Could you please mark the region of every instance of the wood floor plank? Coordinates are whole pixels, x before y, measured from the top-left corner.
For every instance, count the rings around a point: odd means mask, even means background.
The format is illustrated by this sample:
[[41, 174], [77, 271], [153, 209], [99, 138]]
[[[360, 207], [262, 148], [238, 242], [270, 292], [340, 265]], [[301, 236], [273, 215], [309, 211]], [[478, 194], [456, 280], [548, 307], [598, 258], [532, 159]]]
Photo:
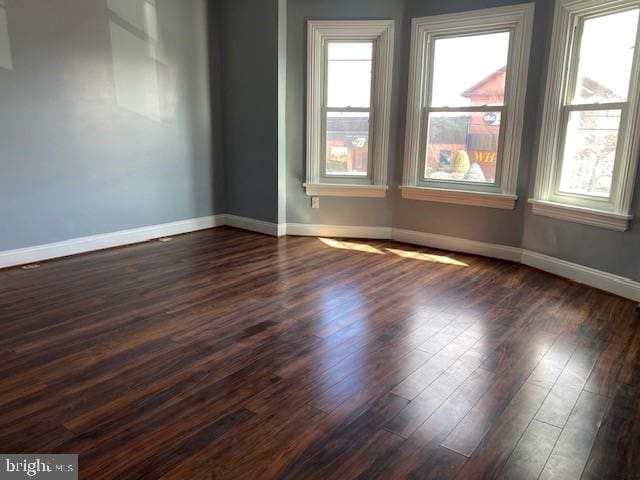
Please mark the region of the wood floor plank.
[[624, 479], [637, 477], [640, 470], [640, 392], [637, 386], [627, 385], [621, 385], [613, 395], [603, 419], [601, 427], [598, 431], [591, 454], [583, 474], [584, 479]]
[[492, 426], [463, 467], [457, 478], [462, 479], [479, 479], [500, 478], [500, 473], [505, 463], [515, 448], [519, 440], [528, 427], [547, 394], [548, 390], [538, 386], [526, 383], [514, 397], [503, 413]]
[[[446, 345], [442, 345], [429, 361], [415, 371], [394, 389], [394, 393], [410, 400], [414, 399], [462, 357], [478, 342], [482, 335], [473, 329], [463, 330], [464, 327], [456, 326], [452, 328], [450, 326], [445, 328], [458, 333], [453, 336], [447, 336], [450, 340]], [[470, 363], [469, 361], [477, 358], [479, 354], [469, 354], [466, 364]], [[424, 351], [428, 351], [420, 347], [418, 348]], [[475, 365], [472, 370], [476, 368]]]
[[466, 352], [457, 360], [428, 387], [424, 390], [394, 417], [386, 426], [388, 430], [401, 436], [407, 438], [443, 404], [449, 396], [453, 394], [476, 370], [485, 358], [475, 352]]
[[365, 389], [369, 386], [381, 382], [387, 382], [390, 389], [403, 379], [406, 375], [428, 362], [429, 354], [416, 350], [405, 352], [394, 345], [390, 345], [389, 349], [384, 350], [382, 355], [371, 358], [366, 371], [358, 370], [352, 375], [337, 383], [327, 390], [314, 393], [315, 399], [310, 403], [314, 407], [326, 412], [330, 412], [350, 397]]
[[613, 394], [621, 384], [620, 379], [621, 370], [625, 364], [624, 360], [631, 345], [631, 337], [624, 339], [617, 339], [609, 343], [601, 353], [584, 387], [588, 391], [605, 396], [612, 396]]
[[559, 377], [561, 375], [577, 346], [577, 342], [573, 335], [559, 335], [553, 344], [530, 376], [527, 381], [534, 384], [545, 388], [552, 389]]
[[537, 420], [560, 427], [564, 426], [568, 419], [574, 406], [582, 392], [584, 385], [589, 377], [598, 357], [598, 351], [590, 347], [579, 346], [574, 352], [571, 358], [557, 380], [536, 416]]
[[561, 432], [560, 428], [533, 419], [527, 428], [521, 439], [502, 470], [499, 474], [500, 478], [518, 480], [532, 480], [537, 479], [545, 465], [550, 455]]
[[583, 391], [570, 416], [565, 427], [562, 431], [556, 444], [539, 478], [544, 480], [551, 479], [577, 479], [581, 477], [585, 465], [588, 459], [606, 407], [607, 398], [589, 392]]
[[498, 380], [469, 413], [451, 433], [443, 443], [445, 447], [469, 457], [478, 445], [484, 436], [499, 418], [530, 375], [553, 342], [554, 336], [541, 332], [537, 338], [530, 338], [527, 343], [528, 347], [520, 352], [518, 361], [505, 372], [498, 376]]
[[372, 436], [381, 435], [388, 438], [387, 434], [377, 433], [384, 423], [406, 404], [406, 400], [393, 394], [387, 394], [379, 398], [375, 403], [352, 422], [333, 429], [319, 438], [300, 454], [296, 463], [282, 473], [281, 478], [325, 478], [343, 467], [343, 462], [364, 445], [369, 443]]
[[[440, 444], [470, 410], [478, 400], [496, 380], [495, 375], [484, 370], [479, 369], [448, 398], [401, 446], [392, 453], [376, 460], [359, 478], [366, 479], [404, 478], [413, 474], [418, 475], [420, 471], [430, 469], [433, 463], [433, 458], [441, 458], [442, 450]], [[457, 453], [452, 457], [459, 458]]]

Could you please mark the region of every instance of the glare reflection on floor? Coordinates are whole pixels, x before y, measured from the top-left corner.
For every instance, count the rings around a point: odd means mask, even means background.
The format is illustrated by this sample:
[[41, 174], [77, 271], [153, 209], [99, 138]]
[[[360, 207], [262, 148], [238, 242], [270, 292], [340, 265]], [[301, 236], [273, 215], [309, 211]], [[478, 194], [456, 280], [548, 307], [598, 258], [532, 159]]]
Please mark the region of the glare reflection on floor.
[[465, 263], [448, 256], [431, 254], [412, 250], [389, 248], [385, 248], [384, 251], [365, 243], [338, 240], [327, 238], [319, 238], [320, 241], [331, 248], [376, 254], [381, 254], [390, 253], [408, 259], [430, 262], [462, 267], [468, 267], [469, 265]]

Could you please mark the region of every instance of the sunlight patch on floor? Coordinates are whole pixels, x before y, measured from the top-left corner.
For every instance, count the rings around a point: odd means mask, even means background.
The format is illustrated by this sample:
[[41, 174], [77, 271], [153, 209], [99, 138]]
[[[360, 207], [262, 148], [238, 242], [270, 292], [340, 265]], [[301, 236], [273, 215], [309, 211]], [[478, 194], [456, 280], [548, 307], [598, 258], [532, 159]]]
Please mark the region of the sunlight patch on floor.
[[332, 248], [375, 254], [381, 254], [390, 253], [403, 258], [409, 259], [462, 267], [468, 267], [469, 265], [465, 263], [448, 256], [431, 254], [417, 251], [392, 248], [385, 248], [384, 251], [368, 244], [320, 237], [319, 240], [324, 244]]
[[319, 238], [320, 241], [326, 245], [333, 248], [363, 252], [377, 254], [384, 254], [384, 252], [372, 246], [366, 244], [353, 242], [344, 241], [340, 241], [332, 239], [326, 238]]
[[387, 251], [401, 257], [411, 259], [436, 263], [466, 267], [468, 267], [468, 264], [459, 261], [447, 256], [430, 254], [414, 251], [386, 248]]

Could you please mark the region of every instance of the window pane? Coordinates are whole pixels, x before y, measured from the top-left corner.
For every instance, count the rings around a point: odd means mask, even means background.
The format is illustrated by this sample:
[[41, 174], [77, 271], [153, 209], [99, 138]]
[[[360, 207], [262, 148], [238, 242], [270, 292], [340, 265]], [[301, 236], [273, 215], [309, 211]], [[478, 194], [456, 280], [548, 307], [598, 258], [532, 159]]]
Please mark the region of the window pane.
[[439, 107], [452, 106], [504, 105], [506, 68], [508, 57], [510, 33], [506, 32], [457, 37], [435, 39], [434, 49], [433, 80], [431, 102], [431, 106]]
[[560, 187], [560, 192], [602, 197], [609, 197], [611, 190], [621, 113], [621, 110], [598, 110], [596, 111], [572, 111], [569, 116], [563, 160]]
[[435, 180], [462, 181], [480, 183], [496, 183], [497, 157], [500, 134], [500, 112], [436, 112], [429, 114], [427, 153], [427, 158], [425, 164], [425, 178]]
[[578, 84], [575, 89], [575, 103], [589, 103], [619, 101], [626, 100], [629, 88], [630, 75], [633, 61], [639, 10], [636, 9], [604, 16], [588, 19], [584, 22], [580, 48], [577, 80]]
[[369, 148], [369, 127], [370, 117], [369, 113], [355, 112], [328, 112], [327, 118], [326, 175], [367, 176]]
[[327, 106], [335, 108], [354, 107], [361, 107], [366, 108], [370, 107], [371, 97], [373, 46], [373, 42], [340, 43], [329, 42], [328, 49]]

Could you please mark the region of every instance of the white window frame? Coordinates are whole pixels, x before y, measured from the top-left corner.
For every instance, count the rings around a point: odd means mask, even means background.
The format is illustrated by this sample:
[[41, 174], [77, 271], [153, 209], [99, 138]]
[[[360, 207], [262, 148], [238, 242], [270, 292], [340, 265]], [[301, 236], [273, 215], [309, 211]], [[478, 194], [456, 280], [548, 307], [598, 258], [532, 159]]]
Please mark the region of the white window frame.
[[640, 150], [640, 107], [640, 30], [638, 33], [627, 101], [620, 104], [622, 112], [611, 193], [609, 198], [598, 199], [593, 197], [560, 193], [559, 188], [566, 123], [563, 118], [567, 111], [574, 109], [568, 102], [571, 79], [577, 66], [576, 52], [580, 37], [579, 30], [584, 19], [640, 6], [640, 0], [558, 0], [556, 6], [545, 98], [544, 113], [539, 144], [538, 161], [534, 195], [529, 201], [532, 205], [533, 213], [559, 219], [620, 231], [627, 231], [630, 220], [634, 186]]
[[[394, 20], [361, 20], [357, 21], [308, 21], [307, 56], [307, 128], [306, 181], [303, 185], [308, 196], [373, 197], [384, 197], [388, 188], [387, 175], [393, 62]], [[345, 176], [323, 176], [326, 146], [325, 119], [327, 44], [333, 41], [366, 41], [374, 43], [371, 115], [370, 122], [368, 176], [364, 178]]]
[[[525, 100], [534, 12], [534, 3], [523, 4], [413, 19], [408, 95], [406, 137], [402, 192], [403, 198], [409, 199], [506, 209], [514, 209], [517, 198], [516, 192]], [[431, 180], [425, 181], [420, 170], [426, 150], [426, 114], [431, 81], [433, 74], [432, 44], [433, 38], [496, 32], [510, 30], [511, 35], [505, 92], [504, 107], [493, 107], [493, 111], [503, 111], [498, 169], [501, 173], [493, 185], [475, 185], [469, 182], [457, 182]], [[474, 108], [465, 106], [464, 111]]]

